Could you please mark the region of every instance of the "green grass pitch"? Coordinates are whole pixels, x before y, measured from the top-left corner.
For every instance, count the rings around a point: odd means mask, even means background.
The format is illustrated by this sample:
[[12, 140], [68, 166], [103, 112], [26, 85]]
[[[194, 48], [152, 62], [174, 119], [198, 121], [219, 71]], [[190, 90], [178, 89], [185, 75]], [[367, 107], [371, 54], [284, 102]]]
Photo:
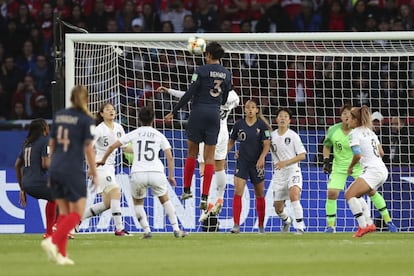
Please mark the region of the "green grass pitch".
[[0, 234], [0, 275], [41, 275], [71, 276], [84, 275], [143, 275], [147, 276], [158, 275], [166, 276], [173, 275], [298, 275], [376, 275], [414, 275], [414, 233], [371, 233], [361, 238], [352, 238], [352, 233], [338, 233], [334, 234], [310, 233], [300, 236], [291, 234], [269, 233], [262, 235], [255, 233], [244, 233], [237, 235], [225, 233], [191, 233], [188, 237], [177, 239], [171, 234], [155, 233], [151, 240], [140, 240], [142, 234], [138, 233], [131, 237], [117, 237], [111, 234], [80, 234], [68, 242], [68, 253], [77, 264], [70, 267], [60, 267], [47, 261], [47, 257], [40, 247], [41, 235], [27, 234]]

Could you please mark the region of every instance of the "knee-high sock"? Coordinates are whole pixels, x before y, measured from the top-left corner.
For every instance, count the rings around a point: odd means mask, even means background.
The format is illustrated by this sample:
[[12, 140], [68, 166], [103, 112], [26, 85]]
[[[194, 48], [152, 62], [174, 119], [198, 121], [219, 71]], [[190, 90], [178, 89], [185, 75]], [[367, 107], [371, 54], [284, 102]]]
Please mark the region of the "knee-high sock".
[[301, 204], [299, 200], [295, 201], [292, 201], [291, 204], [295, 217], [296, 221], [298, 224], [297, 228], [303, 230], [305, 229], [305, 225], [303, 219], [303, 209]]
[[205, 164], [204, 171], [203, 183], [202, 190], [202, 195], [208, 196], [209, 194], [212, 178], [214, 174], [214, 164]]
[[45, 210], [46, 220], [46, 234], [51, 235], [52, 235], [53, 231], [52, 229], [54, 224], [56, 223], [56, 211], [57, 205], [55, 201], [48, 201], [46, 204]]
[[263, 197], [258, 197], [260, 198], [256, 198], [256, 206], [258, 217], [258, 225], [259, 227], [263, 227], [264, 226], [265, 210], [265, 198]]
[[391, 218], [388, 209], [387, 209], [385, 201], [383, 197], [380, 193], [377, 192], [372, 196], [370, 198], [373, 203], [375, 207], [380, 213], [385, 223], [387, 223], [391, 221]]
[[216, 171], [215, 173], [215, 177], [217, 188], [217, 199], [223, 199], [224, 197], [225, 190], [226, 186], [226, 181], [227, 181], [226, 177], [226, 173], [225, 170], [220, 170], [222, 171]]
[[331, 227], [335, 227], [336, 221], [337, 204], [337, 200], [327, 199], [325, 206], [326, 213], [327, 219], [327, 226]]
[[60, 253], [64, 256], [66, 256], [66, 248], [68, 236], [69, 232], [80, 222], [80, 216], [77, 212], [72, 212], [62, 219], [60, 223], [59, 223], [56, 231], [52, 236], [52, 242], [57, 245], [58, 248]]
[[233, 216], [234, 224], [239, 225], [240, 225], [240, 218], [242, 206], [241, 196], [237, 195], [234, 195], [233, 202]]
[[123, 230], [124, 229], [124, 225], [122, 219], [122, 215], [121, 211], [120, 200], [118, 199], [111, 199], [110, 206], [110, 207], [116, 230], [119, 231]]
[[143, 205], [135, 205], [135, 208], [134, 206], [136, 216], [139, 223], [145, 234], [151, 232], [150, 229], [148, 222], [147, 216]]
[[177, 218], [175, 211], [175, 209], [171, 201], [169, 200], [163, 204], [164, 209], [174, 231], [180, 231]]
[[100, 202], [93, 205], [89, 208], [86, 209], [82, 218], [82, 220], [88, 218], [99, 215], [99, 214], [108, 209], [103, 202]]
[[192, 178], [195, 170], [196, 164], [196, 159], [191, 157], [187, 157], [185, 162], [184, 173], [184, 189], [191, 188]]
[[366, 220], [364, 215], [363, 214], [362, 205], [361, 207], [360, 201], [355, 197], [353, 197], [348, 200], [348, 204], [355, 218], [357, 219], [359, 227], [364, 228], [367, 226]]
[[357, 200], [359, 200], [363, 211], [363, 214], [365, 218], [367, 225], [369, 225], [373, 224], [373, 221], [371, 217], [371, 211], [367, 203], [363, 197], [361, 197]]

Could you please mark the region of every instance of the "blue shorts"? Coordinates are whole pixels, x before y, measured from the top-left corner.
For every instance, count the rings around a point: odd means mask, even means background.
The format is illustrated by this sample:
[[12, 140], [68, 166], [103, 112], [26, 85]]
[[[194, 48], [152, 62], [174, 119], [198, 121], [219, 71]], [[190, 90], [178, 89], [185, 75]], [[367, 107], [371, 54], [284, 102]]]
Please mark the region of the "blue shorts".
[[45, 185], [43, 186], [29, 186], [23, 187], [24, 192], [31, 196], [32, 197], [38, 199], [43, 199], [49, 201], [53, 201], [54, 199], [51, 189]]
[[219, 110], [214, 108], [199, 108], [191, 111], [186, 131], [187, 136], [188, 140], [198, 144], [203, 142], [207, 145], [216, 145], [220, 128], [220, 117]]
[[66, 199], [67, 201], [74, 202], [78, 201], [81, 198], [85, 198], [87, 194], [86, 175], [85, 173], [74, 173], [70, 174], [58, 172], [49, 171], [50, 179], [50, 183], [53, 197], [56, 199]]
[[250, 178], [251, 183], [255, 185], [260, 183], [265, 180], [264, 179], [264, 169], [260, 171], [259, 172], [256, 168], [256, 162], [254, 163], [238, 159], [236, 166], [235, 174], [234, 175], [247, 181]]

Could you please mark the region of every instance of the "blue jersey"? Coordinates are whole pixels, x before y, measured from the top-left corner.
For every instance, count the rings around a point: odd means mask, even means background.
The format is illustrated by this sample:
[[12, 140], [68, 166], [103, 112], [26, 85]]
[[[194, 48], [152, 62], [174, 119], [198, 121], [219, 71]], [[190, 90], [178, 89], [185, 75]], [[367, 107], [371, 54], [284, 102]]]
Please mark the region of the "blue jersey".
[[207, 64], [197, 68], [192, 77], [192, 81], [187, 91], [174, 108], [172, 113], [174, 114], [192, 98], [192, 111], [196, 109], [204, 107], [213, 108], [220, 112], [220, 106], [226, 104], [229, 92], [232, 88], [231, 77], [231, 72], [219, 64]]
[[55, 140], [55, 147], [52, 156], [51, 164], [49, 169], [52, 174], [52, 172], [73, 173], [84, 173], [84, 146], [87, 141], [92, 141], [94, 137], [95, 122], [94, 122], [93, 118], [81, 111], [73, 108], [69, 108], [57, 112], [54, 119], [51, 131], [51, 138]]
[[22, 182], [23, 188], [42, 186], [47, 186], [48, 181], [47, 170], [42, 168], [42, 157], [48, 157], [48, 137], [42, 136], [36, 140], [24, 146], [21, 153], [20, 153], [19, 157], [23, 162], [23, 173]]
[[262, 120], [258, 119], [253, 125], [249, 126], [244, 119], [242, 119], [236, 122], [231, 132], [230, 138], [235, 141], [239, 141], [240, 145], [238, 151], [239, 151], [239, 155], [238, 159], [241, 160], [252, 163], [256, 163], [260, 156], [263, 150], [263, 141], [270, 139], [270, 132], [266, 124]]

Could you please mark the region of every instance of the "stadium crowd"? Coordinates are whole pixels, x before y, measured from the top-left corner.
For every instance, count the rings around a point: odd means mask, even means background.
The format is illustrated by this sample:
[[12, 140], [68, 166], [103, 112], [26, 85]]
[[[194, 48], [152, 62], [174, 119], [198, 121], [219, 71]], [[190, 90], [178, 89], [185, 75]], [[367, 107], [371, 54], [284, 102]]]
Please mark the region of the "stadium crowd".
[[[177, 33], [232, 32], [288, 32], [343, 31], [398, 31], [414, 29], [413, 4], [410, 0], [242, 0], [110, 0], [65, 0], [45, 1], [23, 0], [14, 1], [0, 0], [0, 120], [28, 119], [41, 117], [51, 119], [51, 83], [54, 74], [53, 41], [54, 14], [57, 13], [62, 20], [93, 33], [102, 32], [112, 33], [117, 32], [173, 32]], [[413, 115], [408, 113], [413, 110], [407, 108], [414, 99], [414, 95], [407, 85], [403, 96], [404, 102], [375, 102], [370, 104], [372, 108], [383, 106], [388, 107], [380, 112], [393, 111], [388, 106], [404, 106], [406, 111], [383, 115]], [[287, 77], [300, 66], [305, 66], [305, 78], [309, 72], [306, 60], [302, 63], [289, 61], [285, 73]], [[351, 95], [350, 98], [362, 100], [357, 105], [364, 104], [363, 100], [368, 97], [381, 99], [381, 96], [369, 95], [363, 91], [358, 95]], [[336, 95], [325, 95], [331, 102], [313, 103], [313, 106], [337, 106], [342, 105], [333, 101]], [[321, 82], [308, 79], [313, 82], [314, 93], [318, 97], [318, 87], [325, 87], [329, 81]], [[392, 82], [384, 83], [383, 87], [379, 83], [377, 91], [394, 89]], [[264, 111], [272, 105], [283, 106], [285, 102], [262, 103]], [[318, 116], [333, 116], [325, 111], [314, 109]], [[349, 86], [356, 87], [364, 84], [362, 80], [358, 83], [347, 82]], [[321, 76], [313, 75], [314, 79], [329, 79], [329, 76]], [[285, 98], [289, 100], [290, 94], [288, 83]], [[334, 60], [328, 66], [337, 66]], [[326, 69], [324, 74], [330, 73]]]

